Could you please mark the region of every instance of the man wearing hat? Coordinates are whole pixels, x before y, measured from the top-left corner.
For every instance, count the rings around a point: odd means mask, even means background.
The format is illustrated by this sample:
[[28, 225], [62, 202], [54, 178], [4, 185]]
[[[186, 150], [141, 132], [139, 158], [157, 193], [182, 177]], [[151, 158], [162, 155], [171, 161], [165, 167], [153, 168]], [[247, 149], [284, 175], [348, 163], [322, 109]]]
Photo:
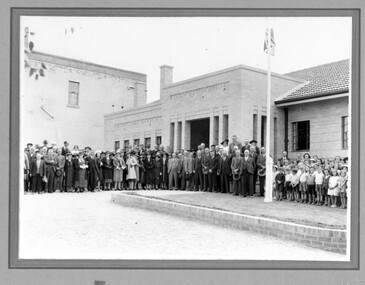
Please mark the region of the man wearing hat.
[[249, 154], [250, 154], [249, 150], [245, 149], [244, 156], [242, 162], [241, 169], [240, 174], [241, 172], [242, 182], [242, 194], [245, 198], [248, 194], [251, 198], [252, 197], [254, 193], [253, 181], [253, 177], [255, 168], [255, 163], [253, 159]]
[[264, 196], [264, 191], [266, 172], [266, 151], [264, 147], [262, 147], [261, 150], [261, 154], [258, 156], [257, 161], [257, 165], [259, 180], [260, 192], [260, 196]]
[[55, 188], [57, 192], [58, 189], [61, 192], [65, 191], [64, 190], [63, 184], [64, 174], [65, 160], [66, 160], [65, 156], [62, 155], [62, 153], [61, 149], [58, 149], [57, 152], [55, 159], [57, 165], [56, 166]]
[[88, 190], [92, 192], [94, 192], [95, 188], [96, 188], [98, 171], [95, 159], [95, 152], [91, 150], [91, 149], [88, 145], [85, 149], [87, 156], [85, 159], [86, 162], [88, 166], [87, 170], [88, 172], [88, 176], [87, 174], [88, 180]]

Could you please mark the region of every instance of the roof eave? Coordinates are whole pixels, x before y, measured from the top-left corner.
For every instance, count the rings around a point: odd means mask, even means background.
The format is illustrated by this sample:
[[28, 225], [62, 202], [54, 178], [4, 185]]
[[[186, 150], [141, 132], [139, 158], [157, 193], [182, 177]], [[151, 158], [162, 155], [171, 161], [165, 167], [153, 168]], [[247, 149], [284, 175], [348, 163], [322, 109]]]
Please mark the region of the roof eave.
[[280, 100], [278, 101], [274, 101], [275, 105], [280, 106], [289, 103], [293, 103], [297, 102], [299, 104], [306, 100], [315, 99], [322, 97], [326, 97], [334, 95], [339, 95], [347, 93], [349, 93], [349, 89], [343, 89], [345, 90], [340, 90], [323, 93], [321, 93], [306, 97], [293, 98]]

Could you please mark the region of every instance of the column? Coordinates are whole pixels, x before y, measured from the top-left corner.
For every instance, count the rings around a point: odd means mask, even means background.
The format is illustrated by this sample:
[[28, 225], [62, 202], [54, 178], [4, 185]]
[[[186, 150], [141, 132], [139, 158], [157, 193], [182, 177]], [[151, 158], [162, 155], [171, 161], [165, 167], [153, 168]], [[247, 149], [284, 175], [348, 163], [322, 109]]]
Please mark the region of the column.
[[209, 133], [209, 146], [206, 147], [210, 148], [211, 145], [214, 144], [214, 113], [212, 108], [210, 112], [210, 116]]
[[174, 124], [174, 142], [173, 146], [171, 146], [174, 152], [178, 151], [177, 150], [177, 146], [178, 142], [177, 144], [178, 136], [178, 123], [177, 119], [175, 119]]
[[185, 140], [186, 136], [186, 124], [185, 115], [184, 113], [182, 119], [182, 123], [181, 140], [181, 148], [185, 150], [186, 150], [186, 144]]
[[224, 139], [228, 139], [226, 138], [224, 138], [223, 131], [224, 122], [223, 121], [223, 111], [221, 108], [219, 111], [219, 125], [218, 140], [218, 144], [220, 144]]

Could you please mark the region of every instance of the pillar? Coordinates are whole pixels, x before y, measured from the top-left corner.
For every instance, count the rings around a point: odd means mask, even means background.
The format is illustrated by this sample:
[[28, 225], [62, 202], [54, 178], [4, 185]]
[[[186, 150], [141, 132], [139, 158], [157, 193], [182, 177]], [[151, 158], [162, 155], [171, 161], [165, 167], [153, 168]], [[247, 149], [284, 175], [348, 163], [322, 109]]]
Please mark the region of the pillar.
[[171, 146], [174, 152], [178, 151], [177, 150], [177, 146], [178, 142], [177, 143], [178, 137], [178, 123], [177, 118], [174, 122], [174, 135], [173, 146]]
[[206, 146], [210, 148], [211, 145], [214, 144], [214, 115], [213, 108], [210, 112], [210, 116], [209, 133], [209, 146]]
[[225, 139], [223, 133], [223, 128], [224, 124], [223, 119], [223, 110], [220, 110], [219, 113], [219, 127], [218, 140], [218, 144], [219, 144]]
[[185, 142], [186, 136], [186, 125], [185, 114], [184, 114], [182, 119], [181, 136], [181, 148], [185, 150], [186, 148], [186, 140]]

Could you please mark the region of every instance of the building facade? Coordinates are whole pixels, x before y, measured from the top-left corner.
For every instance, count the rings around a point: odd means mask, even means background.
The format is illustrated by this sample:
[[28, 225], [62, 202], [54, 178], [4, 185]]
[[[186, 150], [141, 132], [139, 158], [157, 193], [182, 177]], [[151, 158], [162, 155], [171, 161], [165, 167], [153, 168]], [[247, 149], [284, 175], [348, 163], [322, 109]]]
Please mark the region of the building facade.
[[[123, 110], [141, 106], [146, 104], [146, 74], [108, 67], [96, 64], [38, 52], [29, 52], [27, 58], [24, 75], [21, 79], [21, 130], [22, 140], [25, 144], [29, 142], [41, 144], [45, 138], [50, 142], [55, 142], [59, 145], [63, 145], [63, 141], [68, 141], [71, 147], [77, 144], [81, 149], [88, 145], [94, 148], [102, 148], [104, 144], [104, 114], [119, 110]], [[42, 74], [37, 70], [43, 69]]]
[[[143, 144], [152, 146], [160, 144], [170, 146], [173, 150], [186, 149], [195, 149], [202, 142], [207, 145], [218, 144], [233, 135], [237, 135], [240, 141], [255, 139], [259, 145], [265, 146], [266, 125], [267, 72], [263, 70], [241, 65], [211, 73], [179, 82], [173, 82], [173, 67], [164, 65], [160, 69], [160, 100], [145, 106], [111, 113], [105, 115], [105, 148], [123, 148], [133, 145]], [[271, 152], [276, 160], [283, 150], [287, 150], [290, 157], [296, 157], [297, 153], [307, 152], [328, 158], [338, 155], [348, 157], [349, 119], [349, 91], [348, 87], [349, 73], [349, 61], [346, 60], [283, 75], [272, 73], [272, 91]]]

